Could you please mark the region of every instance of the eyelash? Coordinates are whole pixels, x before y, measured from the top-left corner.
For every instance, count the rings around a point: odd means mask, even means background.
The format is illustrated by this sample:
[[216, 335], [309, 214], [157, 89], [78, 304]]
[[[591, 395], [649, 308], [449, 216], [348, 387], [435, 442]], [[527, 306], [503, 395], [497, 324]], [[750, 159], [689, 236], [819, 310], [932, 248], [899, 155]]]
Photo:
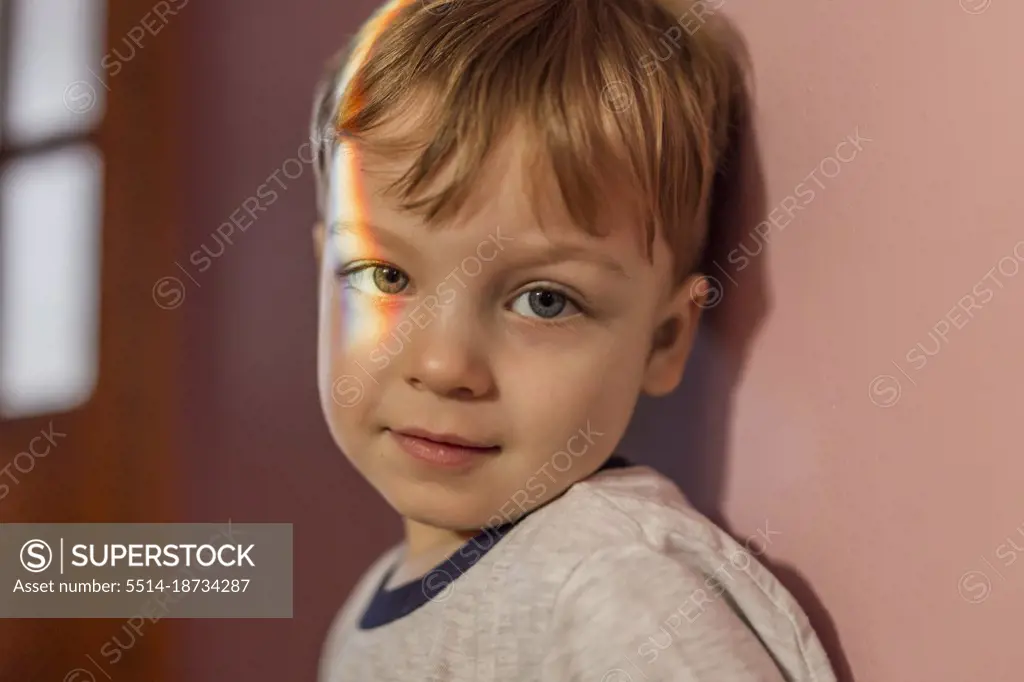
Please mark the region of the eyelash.
[[[557, 285], [535, 286], [519, 291], [512, 300], [514, 301], [524, 294], [538, 290], [550, 291], [564, 297], [566, 301], [577, 309], [578, 313], [567, 317], [555, 318], [547, 318], [519, 316], [527, 323], [537, 327], [570, 327], [582, 322], [581, 318], [590, 317], [591, 313], [589, 307], [579, 302], [578, 298]], [[398, 267], [383, 261], [360, 261], [338, 269], [335, 273], [336, 278], [348, 288], [353, 288], [350, 278], [356, 274], [377, 267], [384, 267], [391, 268], [401, 273], [411, 282], [411, 278]], [[388, 294], [384, 292], [379, 292], [381, 298], [397, 298], [403, 294]]]
[[[336, 278], [347, 286], [351, 288], [351, 283], [350, 278], [354, 275], [375, 268], [390, 268], [400, 272], [408, 278], [402, 270], [389, 263], [381, 261], [360, 261], [337, 269], [335, 273]], [[384, 292], [380, 292], [381, 295], [388, 297], [400, 296], [402, 294], [387, 294]]]
[[536, 328], [549, 328], [553, 327], [570, 328], [579, 324], [586, 318], [591, 316], [589, 310], [574, 297], [564, 290], [556, 285], [549, 285], [545, 286], [534, 286], [530, 288], [521, 290], [512, 298], [513, 302], [523, 295], [533, 291], [541, 290], [554, 292], [565, 298], [568, 303], [576, 308], [578, 313], [564, 317], [551, 318], [519, 316], [524, 322]]

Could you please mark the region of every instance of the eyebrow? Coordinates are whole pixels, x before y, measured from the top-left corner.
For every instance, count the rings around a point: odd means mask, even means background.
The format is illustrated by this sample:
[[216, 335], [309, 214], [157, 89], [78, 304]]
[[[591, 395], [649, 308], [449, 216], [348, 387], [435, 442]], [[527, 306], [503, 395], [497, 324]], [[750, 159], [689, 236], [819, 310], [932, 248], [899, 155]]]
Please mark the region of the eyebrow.
[[[558, 242], [526, 248], [536, 252], [534, 255], [526, 254], [517, 259], [517, 267], [532, 267], [555, 264], [567, 261], [585, 262], [599, 267], [615, 275], [628, 279], [630, 278], [624, 267], [615, 259], [603, 253], [597, 252], [576, 244]], [[329, 233], [336, 235], [350, 233], [369, 237], [385, 246], [403, 250], [412, 248], [403, 238], [389, 229], [377, 224], [365, 221], [340, 220], [330, 224]]]
[[379, 225], [364, 221], [347, 220], [343, 219], [330, 224], [329, 231], [332, 235], [340, 236], [346, 233], [356, 235], [357, 237], [368, 238], [384, 246], [394, 248], [398, 250], [406, 250], [412, 248], [399, 235]]
[[523, 256], [521, 266], [537, 266], [554, 264], [566, 261], [586, 262], [599, 267], [615, 275], [625, 278], [630, 278], [623, 266], [615, 259], [605, 254], [593, 251], [584, 247], [573, 244], [556, 242], [552, 244], [541, 253], [535, 257]]

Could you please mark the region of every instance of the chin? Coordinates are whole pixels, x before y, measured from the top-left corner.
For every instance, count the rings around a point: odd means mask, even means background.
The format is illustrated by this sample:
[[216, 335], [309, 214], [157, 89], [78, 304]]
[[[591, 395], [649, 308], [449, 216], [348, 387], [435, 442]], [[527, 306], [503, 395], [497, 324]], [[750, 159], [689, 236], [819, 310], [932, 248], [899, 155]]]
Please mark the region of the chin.
[[432, 510], [409, 509], [401, 515], [420, 524], [453, 532], [470, 533], [476, 533], [486, 526], [486, 522], [473, 523], [473, 517], [457, 515], [440, 514]]
[[489, 525], [497, 514], [496, 508], [484, 500], [458, 499], [454, 496], [444, 497], [445, 493], [439, 491], [433, 486], [405, 486], [387, 499], [389, 503], [402, 516], [422, 524], [453, 531], [477, 531]]

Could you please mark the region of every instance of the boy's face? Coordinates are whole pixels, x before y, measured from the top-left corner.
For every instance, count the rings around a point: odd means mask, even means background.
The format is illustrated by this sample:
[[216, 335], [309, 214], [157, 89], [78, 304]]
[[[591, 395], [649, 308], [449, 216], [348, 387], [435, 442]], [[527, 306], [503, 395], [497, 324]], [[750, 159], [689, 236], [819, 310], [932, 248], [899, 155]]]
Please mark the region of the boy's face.
[[[399, 210], [383, 191], [407, 166], [341, 150], [330, 179], [332, 209], [316, 233], [320, 261], [319, 392], [330, 432], [350, 461], [402, 516], [417, 523], [450, 530], [469, 531], [511, 520], [549, 501], [595, 471], [620, 442], [641, 390], [657, 395], [671, 391], [679, 381], [699, 312], [693, 291], [704, 283], [693, 278], [674, 292], [669, 285], [671, 258], [660, 237], [655, 242], [653, 265], [643, 253], [642, 229], [616, 208], [625, 204], [611, 196], [601, 217], [613, 229], [607, 238], [593, 237], [571, 225], [552, 180], [531, 194], [530, 184], [545, 176], [540, 168], [527, 165], [525, 136], [511, 134], [492, 156], [466, 208], [450, 225], [428, 231], [419, 217]], [[414, 429], [456, 436], [493, 447], [454, 467], [431, 463], [411, 455], [396, 432]]]

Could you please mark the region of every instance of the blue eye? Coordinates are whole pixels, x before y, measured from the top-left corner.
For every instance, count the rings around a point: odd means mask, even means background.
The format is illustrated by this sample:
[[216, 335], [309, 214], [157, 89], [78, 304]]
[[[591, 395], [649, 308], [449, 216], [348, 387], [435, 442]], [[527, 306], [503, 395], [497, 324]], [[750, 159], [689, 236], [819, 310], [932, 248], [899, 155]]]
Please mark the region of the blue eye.
[[513, 303], [512, 310], [525, 317], [533, 317], [545, 320], [555, 319], [568, 308], [576, 313], [581, 312], [578, 306], [564, 294], [553, 289], [547, 288], [536, 288], [522, 293]]
[[338, 277], [349, 286], [363, 293], [373, 296], [383, 295], [388, 296], [394, 296], [402, 294], [409, 285], [409, 278], [402, 270], [385, 263], [370, 263], [347, 268], [338, 273]]

